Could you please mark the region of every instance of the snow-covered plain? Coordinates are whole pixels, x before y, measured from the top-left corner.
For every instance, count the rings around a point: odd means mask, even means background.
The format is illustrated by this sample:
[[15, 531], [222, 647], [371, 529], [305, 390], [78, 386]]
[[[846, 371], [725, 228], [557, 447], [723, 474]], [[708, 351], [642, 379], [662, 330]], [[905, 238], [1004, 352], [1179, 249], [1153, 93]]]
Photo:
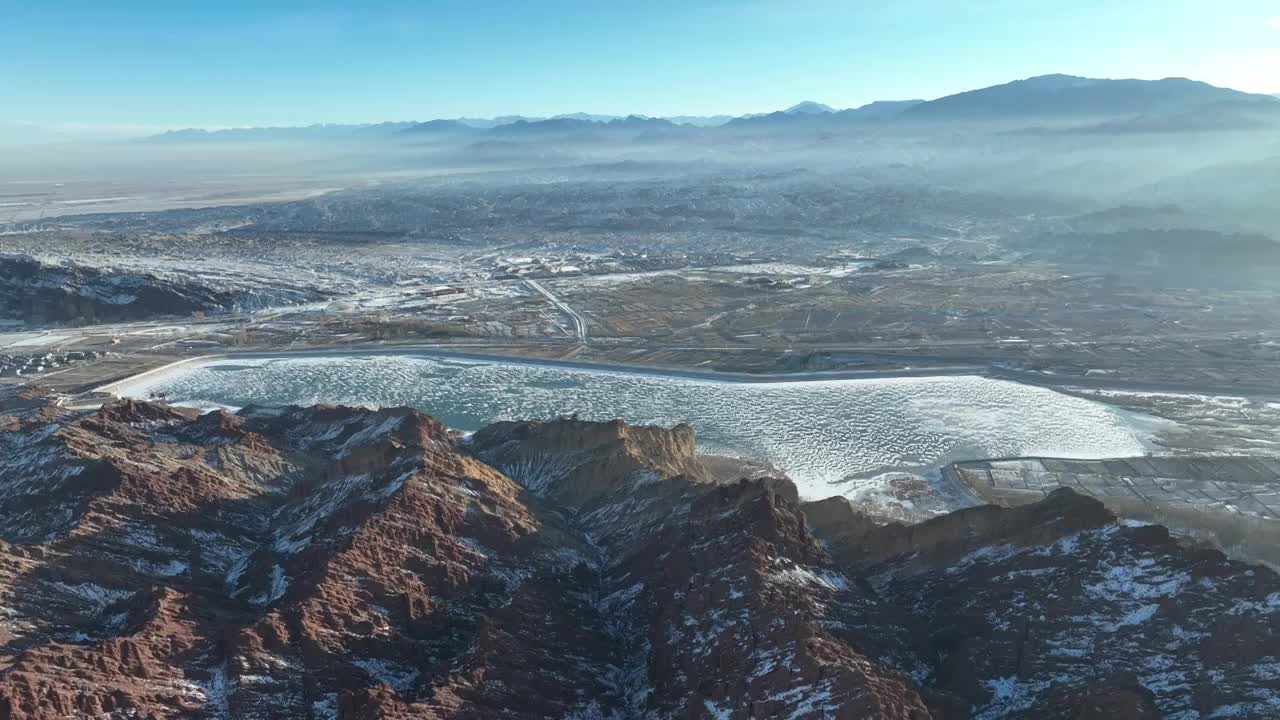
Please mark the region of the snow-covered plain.
[[866, 261], [860, 261], [843, 265], [839, 267], [824, 267], [775, 262], [718, 266], [707, 269], [720, 272], [761, 275], [829, 275], [833, 277], [841, 277], [855, 273], [874, 264]]
[[169, 401], [212, 407], [325, 403], [417, 407], [459, 430], [474, 430], [496, 420], [549, 418], [576, 413], [589, 420], [621, 418], [632, 423], [668, 425], [684, 421], [696, 429], [701, 450], [771, 463], [787, 472], [807, 497], [855, 493], [877, 482], [871, 479], [893, 469], [927, 475], [956, 460], [1031, 455], [1089, 458], [1141, 455], [1149, 422], [1106, 405], [1037, 387], [977, 377], [908, 378], [770, 383], [729, 382], [507, 362], [483, 362], [415, 356], [368, 356], [221, 360], [189, 365], [124, 386], [120, 391], [138, 398], [162, 392]]

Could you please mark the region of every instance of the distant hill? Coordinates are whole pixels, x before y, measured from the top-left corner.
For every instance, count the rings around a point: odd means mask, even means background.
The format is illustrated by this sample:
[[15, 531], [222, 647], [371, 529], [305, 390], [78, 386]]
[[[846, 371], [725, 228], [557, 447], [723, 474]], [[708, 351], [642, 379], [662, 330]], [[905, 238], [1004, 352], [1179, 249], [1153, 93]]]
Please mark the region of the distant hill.
[[1047, 75], [957, 94], [920, 104], [904, 111], [903, 118], [923, 120], [943, 120], [1053, 116], [1097, 117], [1188, 112], [1198, 108], [1226, 102], [1249, 100], [1277, 101], [1269, 96], [1255, 95], [1182, 78], [1169, 78], [1157, 81], [1096, 79], [1064, 75]]
[[564, 119], [580, 120], [594, 122], [608, 122], [614, 120], [622, 119], [623, 116], [595, 114], [580, 112], [555, 115], [551, 119], [555, 120]]
[[899, 115], [908, 110], [925, 102], [918, 99], [898, 101], [878, 101], [852, 109], [837, 111], [836, 116], [841, 119], [872, 120], [890, 119]]
[[449, 135], [470, 134], [479, 132], [483, 130], [459, 120], [433, 120], [425, 122], [418, 123], [402, 130], [400, 134], [411, 135]]
[[777, 111], [770, 113], [737, 117], [726, 123], [723, 127], [731, 129], [764, 129], [782, 127], [795, 127], [805, 125], [812, 125], [822, 122], [825, 118], [816, 115], [803, 113], [791, 114], [784, 111]]
[[[816, 128], [837, 127], [843, 124], [862, 122], [891, 120], [907, 110], [925, 102], [921, 100], [908, 100], [904, 101], [878, 101], [857, 108], [835, 111], [823, 105], [826, 110], [815, 110], [816, 103], [802, 103], [787, 110], [759, 115], [742, 116], [728, 122], [725, 127], [759, 130], [812, 127]], [[809, 105], [809, 109], [795, 110]]]
[[546, 119], [542, 117], [537, 117], [513, 115], [490, 118], [458, 118], [457, 121], [463, 124], [473, 127], [483, 129], [487, 129], [515, 122], [520, 120], [531, 121], [536, 121]]
[[826, 114], [833, 113], [834, 109], [827, 105], [811, 101], [803, 101], [783, 111], [785, 113], [790, 115], [803, 114], [809, 115], [818, 114]]
[[490, 133], [507, 136], [585, 133], [589, 132], [626, 130], [633, 131], [645, 131], [675, 129], [677, 125], [666, 119], [632, 115], [620, 118], [608, 116], [595, 116], [609, 119], [595, 119], [575, 117], [560, 117], [541, 120], [520, 120], [492, 128]]
[[[570, 113], [550, 117], [526, 116], [506, 116], [490, 119], [461, 118], [460, 122], [474, 127], [491, 128], [514, 123], [522, 120], [528, 123], [534, 123], [549, 120], [578, 120], [602, 123], [617, 121], [624, 121], [630, 118], [647, 117], [633, 114], [626, 116], [583, 113]], [[664, 120], [677, 125], [688, 125], [702, 127], [712, 127], [723, 124], [733, 119], [731, 115], [700, 116], [694, 115], [682, 115], [680, 116], [669, 116], [655, 119]]]
[[485, 118], [437, 119], [423, 122], [393, 122], [359, 125], [319, 125], [288, 127], [254, 127], [212, 130], [193, 128], [173, 130], [140, 139], [145, 142], [168, 143], [254, 142], [345, 140], [385, 137], [451, 137], [472, 135], [489, 131], [504, 135], [562, 133], [579, 131], [628, 129], [658, 131], [695, 127], [715, 127], [729, 122], [733, 116], [678, 116], [670, 118], [654, 118], [636, 115], [624, 116], [571, 113], [548, 118], [516, 115]]
[[626, 117], [612, 120], [604, 125], [614, 128], [655, 129], [666, 129], [676, 127], [676, 124], [669, 120], [664, 118], [654, 118], [636, 115], [631, 115]]
[[493, 134], [514, 135], [591, 130], [598, 124], [592, 121], [570, 118], [559, 118], [557, 119], [531, 120], [523, 119], [491, 128]]
[[663, 118], [677, 125], [685, 125], [699, 127], [713, 127], [722, 125], [732, 120], [734, 116], [728, 115], [716, 115], [712, 116], [668, 116]]

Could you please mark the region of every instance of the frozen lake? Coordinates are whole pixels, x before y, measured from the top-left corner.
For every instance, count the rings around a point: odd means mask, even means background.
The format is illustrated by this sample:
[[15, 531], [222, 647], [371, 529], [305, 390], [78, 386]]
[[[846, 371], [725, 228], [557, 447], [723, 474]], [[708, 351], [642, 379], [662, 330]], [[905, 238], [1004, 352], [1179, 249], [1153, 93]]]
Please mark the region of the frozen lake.
[[1027, 455], [1097, 458], [1144, 454], [1145, 420], [1109, 406], [1038, 387], [978, 377], [947, 377], [757, 383], [706, 380], [663, 375], [583, 369], [533, 363], [476, 361], [416, 355], [365, 356], [228, 359], [184, 366], [128, 384], [117, 392], [139, 398], [162, 392], [169, 401], [206, 407], [327, 403], [416, 407], [461, 430], [474, 430], [496, 420], [548, 418], [575, 413], [588, 419], [622, 418], [631, 423], [669, 425], [683, 421], [695, 427], [702, 451], [765, 461], [787, 471], [807, 497], [858, 492], [874, 477], [895, 470], [927, 475], [951, 461]]

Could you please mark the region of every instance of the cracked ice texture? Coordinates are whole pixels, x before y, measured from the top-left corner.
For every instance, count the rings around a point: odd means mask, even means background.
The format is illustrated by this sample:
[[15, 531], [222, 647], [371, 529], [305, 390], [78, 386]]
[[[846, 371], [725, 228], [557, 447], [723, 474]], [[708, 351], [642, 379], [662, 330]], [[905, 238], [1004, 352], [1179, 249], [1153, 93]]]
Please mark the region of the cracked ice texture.
[[462, 361], [429, 357], [380, 355], [364, 357], [312, 357], [218, 361], [182, 368], [127, 388], [134, 397], [162, 391], [168, 400], [212, 407], [325, 403], [416, 407], [457, 429], [474, 430], [496, 420], [549, 418], [576, 413], [588, 420], [624, 419], [630, 423], [668, 425], [684, 421], [696, 428], [701, 450], [771, 463], [788, 473], [808, 498], [855, 491], [873, 476], [892, 470], [926, 474], [957, 460], [1033, 455], [1090, 458], [1142, 455], [1142, 433], [1129, 415], [1110, 406], [1036, 387], [978, 377], [948, 377], [765, 383], [740, 383], [518, 363]]

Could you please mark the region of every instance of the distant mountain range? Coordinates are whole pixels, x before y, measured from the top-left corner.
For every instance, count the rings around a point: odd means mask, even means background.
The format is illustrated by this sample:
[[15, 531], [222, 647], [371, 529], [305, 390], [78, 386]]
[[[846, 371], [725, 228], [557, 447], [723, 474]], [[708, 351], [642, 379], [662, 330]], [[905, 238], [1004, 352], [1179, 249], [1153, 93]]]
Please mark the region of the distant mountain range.
[[745, 116], [730, 121], [727, 126], [742, 129], [758, 129], [795, 127], [801, 125], [819, 126], [861, 122], [889, 120], [899, 116], [902, 112], [925, 102], [921, 100], [908, 100], [904, 101], [878, 101], [856, 108], [837, 111], [814, 103], [803, 103], [787, 110], [763, 115]]
[[149, 141], [162, 142], [245, 141], [288, 141], [343, 140], [382, 136], [390, 136], [415, 126], [416, 122], [384, 122], [371, 124], [318, 124], [303, 126], [233, 128], [214, 130], [191, 128], [167, 131], [144, 139]]
[[738, 116], [678, 116], [663, 118], [572, 113], [548, 117], [506, 116], [484, 119], [466, 118], [356, 125], [322, 125], [215, 130], [187, 129], [167, 132], [144, 140], [158, 142], [347, 140], [393, 137], [443, 137], [492, 133], [500, 137], [574, 134], [631, 130], [649, 134], [717, 127], [740, 132], [767, 132], [809, 128], [821, 129], [868, 123], [1003, 122], [1023, 127], [1024, 131], [1121, 133], [1232, 130], [1280, 126], [1280, 96], [1245, 93], [1183, 78], [1170, 78], [1154, 81], [1097, 79], [1058, 74], [1040, 76], [930, 100], [877, 101], [857, 108], [839, 110], [815, 101], [805, 101], [773, 113]]

